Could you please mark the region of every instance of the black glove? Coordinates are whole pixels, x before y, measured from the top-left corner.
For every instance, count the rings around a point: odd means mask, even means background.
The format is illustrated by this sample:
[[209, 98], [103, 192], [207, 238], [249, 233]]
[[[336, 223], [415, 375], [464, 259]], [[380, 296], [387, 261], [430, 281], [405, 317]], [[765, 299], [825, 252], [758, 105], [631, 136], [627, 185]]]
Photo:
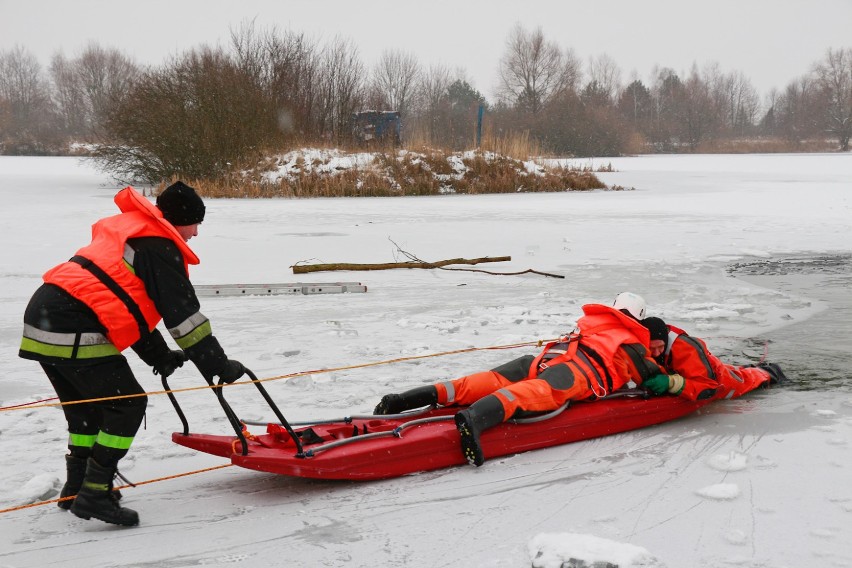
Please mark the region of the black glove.
[[152, 373], [161, 375], [164, 379], [168, 377], [187, 360], [185, 353], [181, 350], [169, 350], [153, 364], [154, 369]]
[[218, 374], [219, 379], [225, 383], [229, 384], [234, 382], [245, 374], [246, 370], [244, 366], [238, 361], [229, 359], [226, 362], [225, 366]]

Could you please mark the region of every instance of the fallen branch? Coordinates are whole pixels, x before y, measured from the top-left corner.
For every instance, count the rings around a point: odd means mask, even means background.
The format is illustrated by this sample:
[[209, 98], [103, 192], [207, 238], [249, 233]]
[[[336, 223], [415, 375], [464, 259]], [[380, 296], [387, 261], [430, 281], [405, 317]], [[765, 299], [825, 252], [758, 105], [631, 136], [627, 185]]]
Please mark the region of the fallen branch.
[[538, 274], [544, 276], [564, 279], [566, 276], [555, 274], [542, 272], [531, 269], [517, 272], [495, 272], [484, 270], [476, 269], [454, 268], [449, 268], [441, 267], [440, 270], [450, 270], [467, 271], [484, 273], [494, 275], [520, 275], [528, 273]]
[[404, 262], [369, 264], [345, 263], [313, 264], [314, 265], [295, 265], [291, 266], [294, 274], [300, 274], [323, 271], [360, 271], [381, 270], [401, 268], [418, 268], [422, 269], [441, 268], [448, 265], [457, 264], [463, 264], [474, 265], [482, 263], [508, 261], [512, 260], [510, 256], [505, 256], [501, 257], [487, 257], [471, 259], [459, 258], [445, 260], [434, 262]]

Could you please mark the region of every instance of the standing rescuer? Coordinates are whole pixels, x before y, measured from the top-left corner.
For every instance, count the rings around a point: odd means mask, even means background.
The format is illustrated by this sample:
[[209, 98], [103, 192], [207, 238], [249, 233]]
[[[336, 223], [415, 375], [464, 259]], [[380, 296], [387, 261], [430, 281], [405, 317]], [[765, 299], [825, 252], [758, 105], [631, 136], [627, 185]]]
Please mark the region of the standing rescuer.
[[[85, 519], [94, 518], [113, 524], [132, 526], [140, 522], [137, 512], [119, 505], [120, 493], [112, 487], [119, 460], [126, 455], [145, 414], [147, 399], [122, 352], [130, 346], [155, 373], [167, 378], [189, 358], [206, 378], [234, 382], [246, 371], [238, 361], [228, 359], [212, 331], [210, 322], [203, 314], [188, 275], [188, 266], [200, 262], [187, 243], [197, 233], [206, 213], [204, 203], [193, 188], [179, 181], [166, 188], [158, 197], [155, 206], [129, 186], [119, 192], [113, 198], [121, 213], [99, 220], [92, 227], [92, 243], [81, 249], [68, 261], [53, 268], [43, 275], [44, 283], [33, 295], [24, 313], [24, 330], [19, 356], [39, 362], [62, 403], [88, 402], [62, 405], [68, 425], [67, 479], [60, 497], [77, 496], [58, 505]], [[180, 349], [171, 350], [156, 327], [161, 319]], [[91, 400], [125, 395], [139, 396], [112, 400]]]

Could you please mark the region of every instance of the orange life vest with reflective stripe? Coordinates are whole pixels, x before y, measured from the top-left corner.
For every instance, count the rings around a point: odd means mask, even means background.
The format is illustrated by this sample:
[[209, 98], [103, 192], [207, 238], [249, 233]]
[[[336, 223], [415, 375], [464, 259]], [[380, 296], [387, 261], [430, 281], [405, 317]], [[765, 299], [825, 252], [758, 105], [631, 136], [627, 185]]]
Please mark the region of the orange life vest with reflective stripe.
[[[628, 381], [631, 377], [622, 377], [614, 363], [616, 353], [622, 344], [640, 344], [647, 349], [650, 339], [650, 332], [637, 321], [612, 307], [599, 304], [589, 304], [582, 307], [584, 314], [578, 321], [579, 334], [569, 336], [568, 348], [565, 353], [547, 360], [548, 366], [569, 361], [577, 357], [578, 345], [591, 349], [599, 357], [591, 359], [592, 366], [601, 372], [600, 363], [605, 366], [605, 375], [613, 379], [611, 390], [616, 390]], [[539, 372], [539, 363], [548, 351], [560, 342], [548, 343], [530, 368], [530, 379]], [[604, 394], [611, 392], [609, 385], [606, 385]]]
[[[145, 289], [143, 281], [134, 274], [131, 264], [125, 259], [125, 246], [128, 239], [143, 237], [160, 237], [169, 239], [177, 245], [183, 256], [184, 268], [188, 272], [188, 264], [198, 264], [199, 260], [174, 227], [164, 219], [160, 210], [129, 186], [116, 195], [114, 201], [122, 212], [117, 215], [99, 220], [92, 226], [92, 243], [78, 250], [75, 256], [87, 259], [117, 284], [136, 305], [144, 320], [148, 332], [152, 331], [162, 318]], [[142, 335], [141, 322], [137, 321], [127, 304], [121, 299], [95, 274], [78, 263], [69, 261], [55, 267], [43, 275], [44, 282], [58, 286], [88, 306], [96, 315], [107, 331], [106, 335], [118, 350], [122, 351], [140, 339]]]

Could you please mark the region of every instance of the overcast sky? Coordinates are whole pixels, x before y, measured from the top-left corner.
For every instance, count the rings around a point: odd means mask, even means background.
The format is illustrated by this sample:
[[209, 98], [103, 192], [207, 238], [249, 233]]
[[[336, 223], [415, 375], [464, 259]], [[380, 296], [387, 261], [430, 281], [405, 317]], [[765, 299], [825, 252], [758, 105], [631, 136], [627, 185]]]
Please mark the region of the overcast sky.
[[229, 30], [254, 18], [259, 24], [293, 29], [325, 41], [337, 35], [353, 40], [366, 64], [371, 66], [385, 49], [401, 49], [415, 54], [423, 65], [438, 63], [463, 68], [474, 86], [490, 98], [494, 90], [498, 67], [509, 32], [517, 22], [530, 30], [541, 25], [546, 37], [572, 49], [586, 65], [590, 58], [606, 53], [620, 65], [623, 84], [635, 76], [647, 83], [655, 66], [669, 67], [683, 75], [693, 66], [717, 62], [723, 72], [742, 71], [762, 96], [807, 72], [830, 48], [852, 47], [852, 0], [717, 0], [697, 2], [688, 0], [427, 0], [368, 0], [363, 3], [339, 0], [134, 0], [0, 0], [0, 51], [6, 51], [20, 44], [32, 52], [45, 67], [57, 50], [73, 58], [92, 40], [104, 47], [117, 47], [140, 63], [156, 65], [185, 50], [203, 44], [228, 46]]

